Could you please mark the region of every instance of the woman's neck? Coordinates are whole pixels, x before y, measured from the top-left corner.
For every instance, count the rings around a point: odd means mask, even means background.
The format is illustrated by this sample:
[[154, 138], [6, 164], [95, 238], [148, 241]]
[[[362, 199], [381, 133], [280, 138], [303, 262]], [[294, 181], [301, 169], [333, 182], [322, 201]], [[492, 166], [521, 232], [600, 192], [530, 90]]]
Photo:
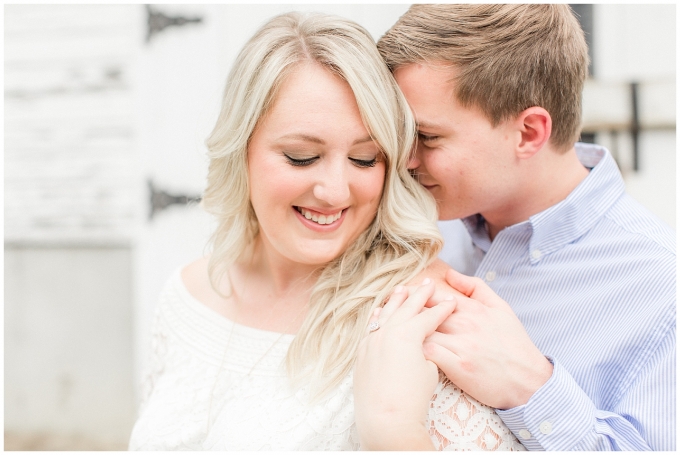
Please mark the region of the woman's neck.
[[229, 278], [232, 290], [229, 304], [233, 306], [233, 318], [241, 324], [265, 330], [287, 333], [296, 333], [304, 319], [312, 288], [316, 282], [322, 267], [296, 263], [278, 254], [275, 249], [259, 236], [258, 236], [238, 262], [230, 269]]
[[284, 297], [290, 294], [303, 289], [310, 289], [316, 282], [323, 266], [305, 264], [293, 261], [279, 254], [273, 246], [259, 234], [243, 256], [243, 260], [239, 261], [244, 272], [258, 281], [275, 297]]

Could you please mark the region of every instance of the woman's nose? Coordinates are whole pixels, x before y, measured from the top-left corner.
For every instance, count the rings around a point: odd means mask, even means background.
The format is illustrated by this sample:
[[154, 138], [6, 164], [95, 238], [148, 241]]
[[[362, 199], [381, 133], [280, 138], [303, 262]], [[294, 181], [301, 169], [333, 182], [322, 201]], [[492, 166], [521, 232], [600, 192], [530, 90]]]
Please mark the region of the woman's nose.
[[340, 166], [330, 166], [324, 170], [324, 175], [320, 176], [314, 187], [313, 193], [316, 198], [330, 206], [340, 206], [347, 202], [350, 197], [350, 193], [348, 173], [344, 164]]

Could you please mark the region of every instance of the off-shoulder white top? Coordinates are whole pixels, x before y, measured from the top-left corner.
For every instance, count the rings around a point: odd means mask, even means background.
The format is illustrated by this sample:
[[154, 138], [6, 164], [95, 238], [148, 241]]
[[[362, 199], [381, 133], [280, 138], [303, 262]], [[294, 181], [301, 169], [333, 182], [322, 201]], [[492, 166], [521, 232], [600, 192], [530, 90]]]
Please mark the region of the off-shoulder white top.
[[[274, 333], [236, 324], [213, 311], [194, 298], [185, 287], [179, 269], [167, 283], [156, 311], [152, 334], [152, 358], [150, 371], [145, 377], [139, 416], [132, 433], [129, 448], [133, 450], [359, 450], [359, 440], [355, 424], [351, 374], [321, 402], [308, 406], [308, 390], [304, 387], [295, 389], [290, 386], [283, 365], [284, 358], [294, 335]], [[465, 394], [442, 376], [431, 402], [426, 422], [436, 448], [450, 450], [525, 450], [493, 410]]]

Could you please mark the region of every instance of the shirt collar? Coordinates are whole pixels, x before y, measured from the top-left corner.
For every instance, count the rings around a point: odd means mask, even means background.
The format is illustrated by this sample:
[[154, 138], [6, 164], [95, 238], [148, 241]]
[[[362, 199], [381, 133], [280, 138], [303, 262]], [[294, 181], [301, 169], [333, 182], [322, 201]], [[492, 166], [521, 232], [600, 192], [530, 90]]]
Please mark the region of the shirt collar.
[[[575, 148], [579, 160], [583, 165], [591, 170], [588, 176], [563, 200], [549, 208], [532, 216], [528, 220], [508, 228], [517, 229], [528, 223], [533, 231], [530, 242], [531, 262], [536, 263], [543, 257], [580, 237], [590, 229], [625, 192], [625, 185], [617, 165], [610, 153], [603, 147], [591, 144], [576, 143]], [[484, 219], [479, 213], [462, 220], [468, 230], [475, 245], [487, 252], [491, 244]]]

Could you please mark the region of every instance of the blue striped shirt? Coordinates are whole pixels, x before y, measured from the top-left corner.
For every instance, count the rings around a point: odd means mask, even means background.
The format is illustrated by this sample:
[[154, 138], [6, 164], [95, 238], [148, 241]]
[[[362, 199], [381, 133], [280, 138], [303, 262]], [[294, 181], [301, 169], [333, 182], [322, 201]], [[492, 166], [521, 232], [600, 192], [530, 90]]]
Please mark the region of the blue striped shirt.
[[676, 262], [675, 232], [626, 194], [622, 178], [615, 162], [605, 148], [577, 143], [577, 153], [583, 165], [593, 169], [566, 199], [524, 222], [505, 228], [490, 242], [483, 218], [479, 214], [460, 221], [439, 223], [447, 244], [440, 257], [461, 272], [482, 278], [501, 297], [510, 304], [534, 343], [554, 365], [553, 376], [531, 398], [527, 404], [498, 413], [523, 444], [531, 450], [676, 450], [676, 338]]

